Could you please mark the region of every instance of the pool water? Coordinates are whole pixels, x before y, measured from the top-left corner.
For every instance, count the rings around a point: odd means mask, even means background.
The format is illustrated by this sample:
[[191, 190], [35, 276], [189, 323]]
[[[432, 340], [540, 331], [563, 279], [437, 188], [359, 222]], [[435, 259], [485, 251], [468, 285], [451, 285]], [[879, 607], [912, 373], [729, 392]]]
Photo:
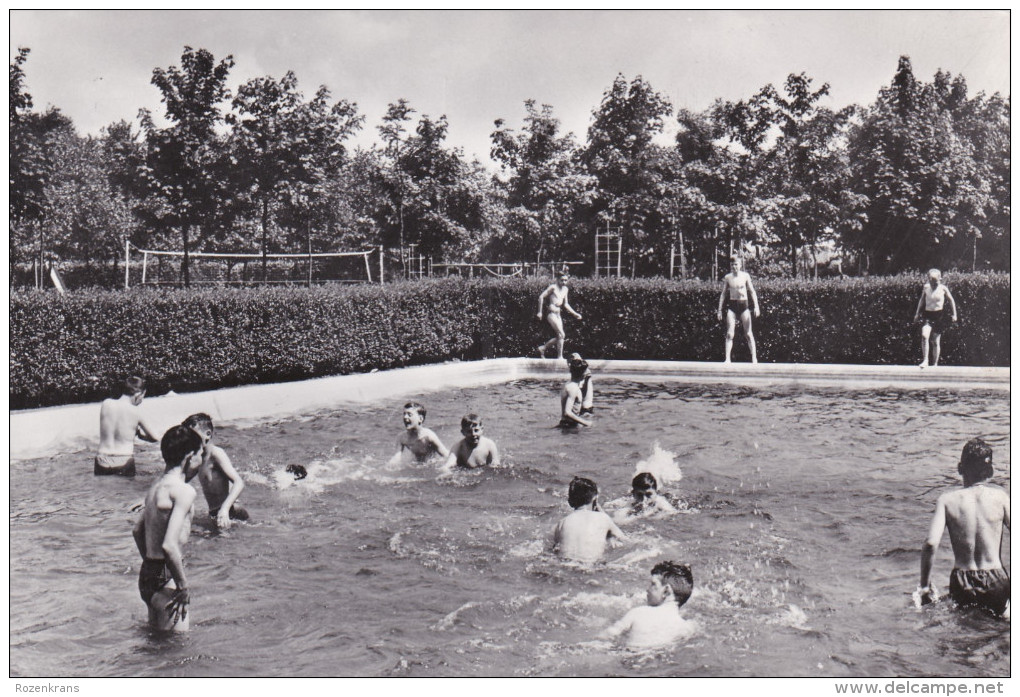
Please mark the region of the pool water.
[[[965, 440], [980, 434], [995, 448], [996, 484], [1010, 484], [1008, 393], [931, 391], [847, 391], [818, 388], [747, 388], [597, 380], [595, 427], [571, 432], [557, 430], [559, 381], [521, 380], [498, 386], [408, 395], [429, 407], [427, 422], [449, 446], [458, 438], [461, 414], [477, 411], [509, 467], [437, 478], [434, 467], [392, 460], [401, 431], [402, 400], [368, 407], [350, 407], [277, 422], [220, 429], [215, 436], [249, 483], [241, 498], [254, 520], [222, 533], [212, 530], [201, 495], [186, 559], [192, 593], [192, 631], [167, 637], [149, 632], [137, 587], [139, 558], [130, 532], [135, 516], [128, 510], [162, 469], [157, 446], [140, 447], [136, 479], [94, 478], [89, 452], [15, 463], [10, 472], [11, 522], [10, 672], [19, 676], [1008, 676], [1010, 623], [945, 603], [915, 611], [909, 596], [917, 584], [920, 547], [938, 494], [959, 482], [954, 467]], [[624, 506], [639, 461], [678, 480], [664, 487], [695, 502], [695, 511], [623, 524], [632, 540], [595, 565], [562, 562], [548, 552], [546, 540], [557, 521], [568, 512], [565, 489], [574, 474], [596, 479], [606, 509]], [[699, 624], [697, 635], [673, 646], [637, 652], [597, 639], [600, 631], [643, 600], [651, 566], [666, 558], [691, 564], [697, 588], [682, 613]], [[953, 560], [946, 534], [933, 577], [944, 592]], [[288, 464], [304, 464], [309, 476], [298, 482], [284, 470]]]

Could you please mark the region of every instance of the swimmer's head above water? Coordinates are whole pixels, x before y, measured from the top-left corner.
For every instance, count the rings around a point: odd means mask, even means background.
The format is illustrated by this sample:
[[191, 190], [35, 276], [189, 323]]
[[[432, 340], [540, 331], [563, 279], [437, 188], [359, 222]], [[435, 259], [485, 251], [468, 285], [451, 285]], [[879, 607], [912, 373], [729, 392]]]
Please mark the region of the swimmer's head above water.
[[671, 594], [676, 603], [681, 607], [687, 602], [693, 591], [693, 577], [690, 566], [686, 564], [681, 564], [671, 561], [666, 561], [656, 564], [651, 571], [653, 580], [648, 592], [648, 599], [649, 605], [659, 605], [666, 601]]
[[189, 416], [182, 422], [182, 426], [193, 429], [202, 438], [204, 442], [208, 442], [211, 438], [214, 432], [214, 426], [211, 416], [205, 413], [197, 413]]
[[146, 393], [146, 382], [143, 378], [136, 376], [130, 376], [124, 380], [121, 386], [122, 395], [129, 397], [134, 405], [139, 405], [142, 401]]
[[586, 376], [591, 374], [589, 364], [577, 353], [572, 353], [568, 359], [568, 366], [570, 373], [571, 379], [575, 381], [580, 381]]
[[958, 466], [958, 471], [967, 483], [977, 483], [991, 478], [994, 472], [993, 465], [993, 450], [982, 438], [974, 438], [967, 442], [964, 446]]
[[426, 417], [426, 409], [422, 404], [415, 402], [409, 402], [404, 405], [403, 412], [403, 419], [405, 428], [412, 428], [423, 424]]
[[643, 472], [636, 475], [632, 481], [632, 494], [636, 500], [640, 502], [644, 500], [653, 498], [657, 492], [657, 480], [651, 473]]
[[165, 463], [165, 473], [177, 467], [182, 467], [186, 482], [192, 479], [198, 472], [201, 462], [200, 454], [203, 447], [203, 440], [196, 431], [189, 427], [180, 425], [169, 428], [161, 439], [160, 447]]
[[568, 502], [571, 508], [578, 509], [591, 504], [593, 508], [597, 505], [598, 488], [596, 483], [590, 479], [582, 477], [575, 476], [569, 484], [568, 493]]
[[483, 425], [480, 417], [474, 413], [470, 413], [461, 418], [461, 432], [465, 439], [473, 445], [477, 445], [483, 433]]

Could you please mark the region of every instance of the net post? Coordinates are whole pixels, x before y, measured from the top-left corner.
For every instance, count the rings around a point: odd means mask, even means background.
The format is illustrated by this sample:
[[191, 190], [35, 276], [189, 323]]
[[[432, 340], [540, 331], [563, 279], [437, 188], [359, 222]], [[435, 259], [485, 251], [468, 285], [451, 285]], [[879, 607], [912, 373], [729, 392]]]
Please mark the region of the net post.
[[130, 243], [129, 239], [125, 236], [125, 275], [124, 284], [125, 290], [129, 289], [129, 279], [130, 257]]
[[379, 245], [379, 282], [381, 286], [384, 282], [384, 268], [383, 264], [384, 260], [384, 250], [383, 245]]
[[369, 260], [370, 253], [366, 252], [363, 256], [364, 261], [366, 268], [367, 280], [370, 284], [372, 281], [371, 277], [371, 273], [370, 258]]
[[144, 250], [143, 255], [143, 265], [141, 283], [143, 286], [146, 282], [147, 262], [148, 252]]

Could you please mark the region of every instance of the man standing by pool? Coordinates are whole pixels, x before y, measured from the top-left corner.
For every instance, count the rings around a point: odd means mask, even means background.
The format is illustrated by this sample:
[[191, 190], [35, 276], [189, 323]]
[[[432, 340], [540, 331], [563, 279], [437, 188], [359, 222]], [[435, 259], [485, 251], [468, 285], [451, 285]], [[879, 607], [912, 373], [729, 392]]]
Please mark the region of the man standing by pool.
[[188, 483], [198, 472], [202, 462], [203, 439], [192, 429], [182, 426], [174, 426], [165, 433], [161, 442], [161, 451], [166, 464], [165, 473], [148, 489], [142, 513], [132, 532], [142, 559], [138, 582], [140, 595], [148, 607], [150, 624], [157, 630], [186, 631], [189, 627], [188, 609], [189, 595], [183, 564], [182, 547], [188, 541], [196, 491]]
[[963, 478], [963, 488], [945, 493], [939, 497], [926, 541], [922, 548], [920, 582], [917, 595], [922, 604], [938, 599], [930, 584], [932, 567], [945, 527], [949, 529], [955, 563], [950, 579], [950, 597], [960, 606], [980, 606], [1000, 616], [1007, 610], [1010, 593], [1010, 577], [1002, 566], [1000, 553], [1003, 527], [1010, 528], [1010, 496], [1001, 488], [989, 483], [993, 473], [992, 448], [980, 438], [974, 438], [964, 446], [958, 469]]
[[757, 296], [749, 275], [743, 271], [741, 258], [735, 255], [731, 259], [731, 272], [724, 277], [722, 291], [719, 302], [718, 319], [726, 321], [725, 349], [725, 363], [730, 363], [736, 322], [740, 321], [749, 347], [752, 363], [757, 363], [755, 341], [752, 330], [751, 319], [752, 306], [755, 318], [760, 316], [760, 308]]

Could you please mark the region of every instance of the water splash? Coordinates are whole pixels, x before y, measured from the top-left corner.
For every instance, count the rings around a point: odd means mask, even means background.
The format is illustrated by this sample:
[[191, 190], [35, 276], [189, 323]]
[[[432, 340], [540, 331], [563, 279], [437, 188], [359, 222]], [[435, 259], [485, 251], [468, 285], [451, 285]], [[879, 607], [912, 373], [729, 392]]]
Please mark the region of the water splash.
[[645, 472], [651, 473], [656, 479], [660, 486], [680, 482], [683, 476], [680, 468], [676, 461], [676, 454], [661, 447], [658, 441], [655, 441], [650, 455], [636, 464], [634, 474]]

